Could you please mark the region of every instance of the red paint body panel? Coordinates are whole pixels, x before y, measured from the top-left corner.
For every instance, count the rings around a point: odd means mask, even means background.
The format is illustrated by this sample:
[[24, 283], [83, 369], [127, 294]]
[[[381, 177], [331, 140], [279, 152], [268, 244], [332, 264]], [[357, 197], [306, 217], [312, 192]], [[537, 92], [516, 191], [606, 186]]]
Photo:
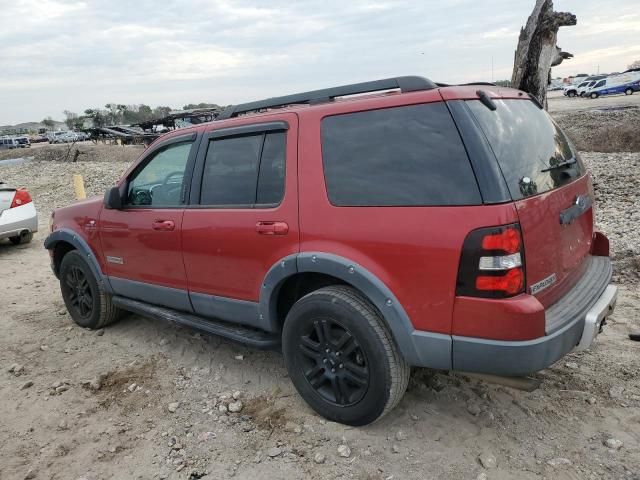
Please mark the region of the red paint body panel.
[[99, 237], [98, 221], [103, 205], [103, 201], [102, 197], [94, 196], [55, 211], [55, 216], [54, 229], [68, 229], [77, 233], [88, 244], [95, 256], [103, 273], [106, 271], [106, 268]]
[[[298, 119], [294, 113], [262, 115], [260, 121], [286, 121], [289, 126], [287, 134], [285, 195], [280, 205], [274, 208], [235, 209], [208, 208], [186, 209], [182, 229], [184, 263], [186, 268], [190, 291], [243, 300], [258, 301], [262, 283], [269, 269], [283, 258], [299, 251], [297, 160]], [[258, 232], [256, 227], [259, 222], [285, 222], [288, 227], [287, 234], [265, 235]], [[252, 116], [232, 121], [234, 126], [256, 123], [256, 118]], [[214, 126], [228, 127], [230, 122], [220, 122]], [[214, 130], [209, 126], [206, 131]]]
[[[111, 256], [121, 258], [122, 264], [106, 262], [107, 275], [179, 289], [187, 289], [186, 275], [182, 258], [182, 250], [180, 234], [184, 209], [144, 209], [113, 210], [103, 209], [100, 218], [101, 239], [104, 258]], [[154, 230], [151, 225], [158, 220], [172, 220], [175, 224], [175, 229], [171, 231]]]
[[526, 263], [527, 287], [548, 277], [555, 273], [557, 282], [535, 295], [544, 306], [553, 304], [572, 287], [581, 275], [585, 258], [590, 254], [593, 232], [593, 208], [589, 209], [569, 224], [563, 226], [560, 222], [560, 212], [569, 208], [574, 204], [578, 195], [590, 195], [593, 199], [593, 190], [589, 176], [585, 175], [580, 178], [560, 188], [515, 202], [522, 229], [525, 249], [524, 254]]
[[[334, 207], [329, 202], [325, 185], [321, 152], [320, 122], [324, 116], [354, 110], [354, 106], [345, 102], [301, 111], [300, 156], [299, 188], [301, 193], [300, 208], [301, 251], [314, 251], [327, 252], [353, 260], [378, 277], [394, 294], [403, 306], [415, 328], [440, 333], [450, 334], [460, 251], [464, 240], [469, 231], [479, 227], [506, 224], [518, 221], [513, 204], [464, 207]], [[409, 98], [417, 103], [440, 100], [437, 90], [397, 96], [378, 97], [374, 100], [378, 106], [390, 107], [407, 103]]]
[[545, 309], [535, 297], [526, 294], [522, 294], [511, 298], [498, 300], [485, 298], [459, 297], [455, 298], [452, 335], [492, 339], [519, 341], [533, 339], [545, 336]]

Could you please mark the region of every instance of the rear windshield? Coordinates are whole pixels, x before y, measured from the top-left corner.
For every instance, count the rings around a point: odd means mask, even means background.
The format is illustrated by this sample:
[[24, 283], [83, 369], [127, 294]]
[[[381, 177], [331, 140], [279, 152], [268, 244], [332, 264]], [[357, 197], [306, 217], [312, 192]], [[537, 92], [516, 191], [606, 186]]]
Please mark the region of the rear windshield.
[[373, 110], [326, 117], [322, 122], [322, 152], [327, 190], [331, 204], [338, 206], [423, 206], [446, 205], [476, 205], [482, 202], [476, 180], [460, 136], [445, 103], [434, 103]]
[[567, 138], [547, 113], [528, 100], [501, 100], [493, 99], [498, 108], [493, 112], [478, 100], [472, 100], [467, 103], [484, 132], [495, 154], [513, 199], [515, 200], [545, 192], [569, 183], [584, 173], [582, 162]]

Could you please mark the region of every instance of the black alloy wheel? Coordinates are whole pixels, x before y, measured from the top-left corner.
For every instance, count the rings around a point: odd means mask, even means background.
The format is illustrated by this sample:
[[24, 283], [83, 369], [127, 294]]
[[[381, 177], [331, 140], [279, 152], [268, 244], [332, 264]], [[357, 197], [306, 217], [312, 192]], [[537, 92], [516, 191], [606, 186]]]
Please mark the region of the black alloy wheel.
[[328, 318], [319, 318], [313, 322], [312, 327], [299, 338], [298, 351], [298, 363], [303, 370], [303, 375], [315, 391], [326, 401], [339, 406], [347, 406], [352, 405], [360, 401], [366, 393], [370, 382], [370, 373], [365, 353], [351, 332], [343, 325], [334, 319]]
[[85, 318], [91, 317], [94, 307], [94, 292], [92, 292], [89, 282], [84, 272], [78, 266], [72, 265], [66, 272], [63, 282], [66, 287], [66, 292], [71, 306], [80, 317]]

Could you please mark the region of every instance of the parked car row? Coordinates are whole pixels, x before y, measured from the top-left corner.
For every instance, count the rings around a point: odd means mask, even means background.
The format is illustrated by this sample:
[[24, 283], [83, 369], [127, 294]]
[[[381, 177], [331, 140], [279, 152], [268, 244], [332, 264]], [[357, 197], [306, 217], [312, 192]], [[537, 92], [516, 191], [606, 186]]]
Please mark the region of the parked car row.
[[631, 95], [636, 92], [640, 92], [640, 71], [628, 71], [621, 74], [607, 76], [589, 77], [579, 84], [565, 87], [564, 92], [564, 96], [573, 97], [577, 96], [595, 99], [601, 96], [619, 94]]
[[62, 143], [71, 143], [80, 141], [84, 141], [89, 139], [89, 135], [84, 132], [66, 131], [58, 131], [56, 132], [50, 132], [47, 136], [49, 143], [53, 144]]

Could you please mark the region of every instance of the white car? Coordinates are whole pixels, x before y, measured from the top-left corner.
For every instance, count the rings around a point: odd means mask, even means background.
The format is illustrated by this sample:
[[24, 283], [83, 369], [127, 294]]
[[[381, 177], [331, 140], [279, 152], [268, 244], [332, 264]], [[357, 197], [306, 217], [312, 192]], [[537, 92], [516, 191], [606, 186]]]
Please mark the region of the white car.
[[31, 242], [33, 235], [38, 229], [38, 221], [36, 209], [33, 201], [27, 190], [22, 188], [12, 188], [0, 181], [0, 241], [7, 238], [15, 245]]

